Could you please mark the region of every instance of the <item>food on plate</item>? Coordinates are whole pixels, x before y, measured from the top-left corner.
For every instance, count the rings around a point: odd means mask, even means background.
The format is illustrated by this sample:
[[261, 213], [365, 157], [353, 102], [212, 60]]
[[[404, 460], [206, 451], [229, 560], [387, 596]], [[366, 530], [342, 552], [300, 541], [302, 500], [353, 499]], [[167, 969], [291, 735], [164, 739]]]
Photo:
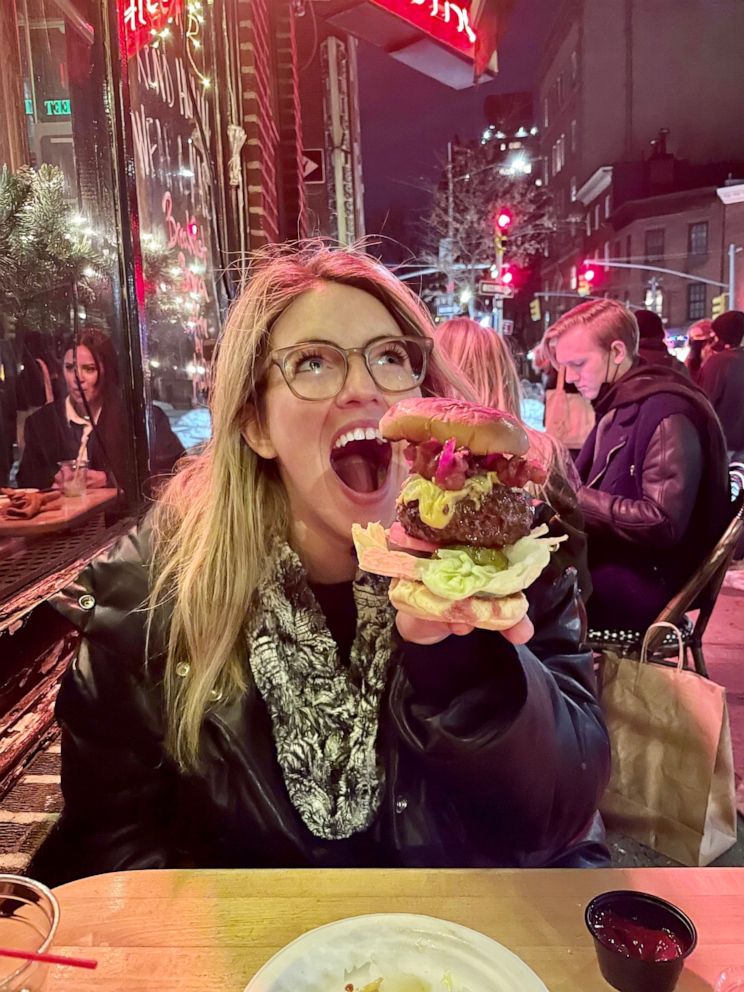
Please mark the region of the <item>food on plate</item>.
[[30, 519], [44, 512], [60, 508], [61, 492], [40, 492], [36, 490], [17, 490], [9, 488], [2, 488], [0, 494], [8, 499], [8, 503], [3, 505], [1, 513], [8, 520]]
[[399, 975], [386, 978], [380, 977], [360, 987], [348, 982], [344, 987], [344, 992], [432, 992], [430, 984], [410, 975]]
[[380, 422], [380, 432], [386, 440], [408, 442], [404, 453], [411, 469], [397, 500], [396, 521], [387, 532], [379, 523], [353, 527], [352, 534], [361, 569], [393, 578], [388, 595], [396, 609], [418, 617], [497, 630], [509, 628], [525, 616], [528, 604], [523, 591], [541, 574], [561, 539], [548, 536], [548, 527], [533, 527], [534, 503], [523, 487], [529, 482], [542, 485], [546, 477], [542, 467], [525, 459], [529, 440], [520, 422], [503, 411], [454, 400], [428, 397], [402, 400], [390, 407]]

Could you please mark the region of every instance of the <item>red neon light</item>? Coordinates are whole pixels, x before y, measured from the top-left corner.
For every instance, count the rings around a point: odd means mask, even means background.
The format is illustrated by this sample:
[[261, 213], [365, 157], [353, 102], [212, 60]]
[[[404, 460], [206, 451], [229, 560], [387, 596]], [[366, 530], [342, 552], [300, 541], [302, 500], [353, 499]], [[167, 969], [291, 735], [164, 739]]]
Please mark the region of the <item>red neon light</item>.
[[372, 0], [372, 2], [418, 28], [436, 40], [445, 44], [470, 58], [474, 58], [474, 47], [477, 40], [477, 36], [470, 21], [470, 0], [466, 0], [456, 3], [451, 0]]
[[169, 20], [181, 11], [183, 0], [120, 0], [121, 11], [126, 42], [126, 54], [129, 59], [151, 41], [157, 34], [165, 29]]

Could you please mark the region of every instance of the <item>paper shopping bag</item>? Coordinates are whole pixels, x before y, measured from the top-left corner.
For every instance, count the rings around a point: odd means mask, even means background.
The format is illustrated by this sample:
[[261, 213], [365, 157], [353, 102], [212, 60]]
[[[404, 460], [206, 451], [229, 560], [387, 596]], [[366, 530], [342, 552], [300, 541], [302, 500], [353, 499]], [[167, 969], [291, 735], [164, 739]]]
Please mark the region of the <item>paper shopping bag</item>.
[[[646, 635], [639, 661], [607, 652], [602, 663], [601, 698], [610, 736], [612, 755], [611, 779], [600, 808], [608, 826], [687, 866], [705, 866], [734, 845], [737, 831], [734, 771], [725, 689], [706, 678], [683, 668], [684, 652], [680, 632], [670, 624], [655, 624]], [[646, 660], [648, 637], [655, 626], [669, 626], [678, 633], [679, 655], [677, 668]]]
[[565, 371], [562, 367], [559, 371], [556, 388], [545, 392], [545, 429], [548, 434], [560, 441], [569, 449], [580, 449], [595, 424], [594, 412], [590, 402], [577, 392], [568, 393], [565, 389]]

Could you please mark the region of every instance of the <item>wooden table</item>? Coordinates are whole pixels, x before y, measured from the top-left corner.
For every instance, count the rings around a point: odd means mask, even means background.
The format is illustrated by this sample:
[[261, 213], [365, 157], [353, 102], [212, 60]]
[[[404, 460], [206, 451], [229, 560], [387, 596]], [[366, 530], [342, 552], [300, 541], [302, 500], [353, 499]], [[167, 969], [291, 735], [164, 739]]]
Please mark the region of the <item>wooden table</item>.
[[697, 926], [700, 943], [685, 967], [677, 992], [710, 992], [722, 968], [744, 964], [744, 869], [649, 869], [595, 870], [379, 870], [151, 871], [115, 873], [74, 882], [56, 889], [62, 908], [56, 951], [99, 959], [99, 968], [94, 972], [52, 967], [47, 992], [241, 992], [252, 976], [276, 951], [307, 930], [344, 917], [381, 912], [420, 913], [455, 921], [487, 934], [517, 953], [542, 979], [551, 992], [603, 992], [609, 988], [601, 978], [583, 916], [586, 903], [599, 892], [617, 888], [643, 889], [673, 901], [689, 914]]
[[107, 506], [114, 503], [117, 497], [117, 490], [113, 488], [91, 489], [81, 497], [71, 497], [63, 496], [53, 510], [49, 510], [29, 519], [10, 519], [0, 516], [0, 538], [19, 537], [32, 538], [71, 529], [83, 523], [93, 514], [101, 511]]

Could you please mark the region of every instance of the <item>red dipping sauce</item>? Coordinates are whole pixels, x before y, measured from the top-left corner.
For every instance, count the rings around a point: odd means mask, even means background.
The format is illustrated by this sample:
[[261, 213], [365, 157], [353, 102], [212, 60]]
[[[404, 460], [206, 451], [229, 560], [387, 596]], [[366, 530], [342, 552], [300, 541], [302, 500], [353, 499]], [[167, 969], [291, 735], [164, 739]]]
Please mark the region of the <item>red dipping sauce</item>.
[[592, 930], [601, 942], [626, 958], [652, 962], [671, 961], [683, 956], [684, 950], [679, 938], [666, 928], [654, 929], [642, 925], [635, 920], [626, 918], [611, 910], [598, 910], [592, 925]]

